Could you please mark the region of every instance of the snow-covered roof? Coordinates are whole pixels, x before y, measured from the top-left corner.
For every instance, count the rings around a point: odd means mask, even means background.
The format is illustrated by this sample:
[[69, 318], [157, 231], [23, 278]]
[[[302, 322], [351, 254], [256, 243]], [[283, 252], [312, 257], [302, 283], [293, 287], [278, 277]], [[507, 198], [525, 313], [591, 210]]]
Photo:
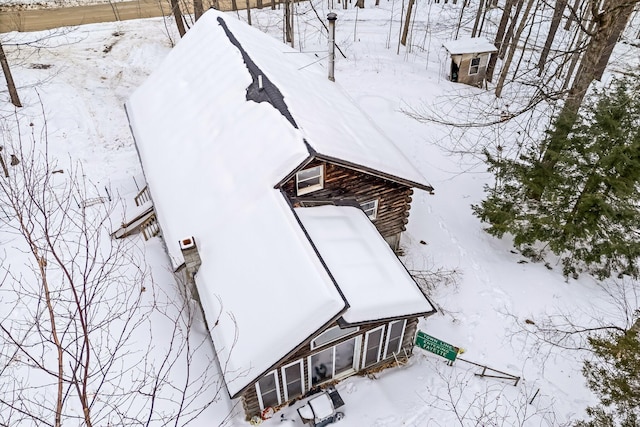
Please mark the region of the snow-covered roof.
[[472, 38], [462, 38], [457, 40], [449, 41], [443, 44], [444, 48], [451, 54], [485, 53], [492, 52], [496, 52], [497, 48], [493, 44], [483, 37], [478, 37]]
[[347, 206], [322, 206], [311, 208], [295, 208], [297, 214], [350, 306], [342, 317], [348, 323], [355, 324], [380, 319], [402, 316], [409, 314], [422, 314], [432, 311], [433, 307], [423, 295], [412, 278], [363, 211], [355, 207]]
[[[283, 194], [275, 186], [315, 152], [427, 187], [423, 177], [336, 84], [330, 82], [312, 63], [314, 59], [296, 52], [254, 28], [212, 9], [206, 12], [166, 58], [159, 68], [135, 91], [126, 105], [129, 119], [167, 249], [175, 268], [183, 262], [178, 241], [194, 235], [203, 262], [195, 280], [230, 394], [235, 396], [299, 344], [344, 312], [348, 304], [318, 256]], [[259, 87], [256, 72], [263, 76]]]

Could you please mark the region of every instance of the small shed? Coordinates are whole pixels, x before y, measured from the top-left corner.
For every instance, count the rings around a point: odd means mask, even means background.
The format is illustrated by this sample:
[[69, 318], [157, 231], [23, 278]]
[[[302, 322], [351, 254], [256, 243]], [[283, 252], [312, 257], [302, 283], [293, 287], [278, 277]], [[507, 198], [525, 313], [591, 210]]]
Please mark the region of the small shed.
[[490, 60], [491, 54], [497, 52], [497, 48], [485, 38], [477, 37], [475, 38], [464, 38], [447, 42], [443, 46], [450, 54], [451, 60], [448, 77], [453, 82], [458, 82], [480, 87], [485, 82], [487, 66]]

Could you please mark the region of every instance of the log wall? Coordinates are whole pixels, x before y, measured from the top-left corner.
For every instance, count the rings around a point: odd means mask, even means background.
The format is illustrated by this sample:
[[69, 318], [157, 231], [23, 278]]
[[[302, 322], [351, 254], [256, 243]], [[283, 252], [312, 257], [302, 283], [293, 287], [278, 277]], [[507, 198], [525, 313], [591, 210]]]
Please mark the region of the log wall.
[[397, 236], [406, 229], [413, 191], [410, 187], [337, 165], [316, 160], [309, 164], [308, 168], [324, 164], [324, 188], [301, 196], [297, 198], [295, 176], [283, 185], [283, 189], [292, 201], [304, 205], [312, 204], [314, 200], [320, 202], [354, 199], [361, 204], [378, 198], [378, 206], [377, 217], [373, 222], [380, 233], [386, 240]]
[[[309, 382], [308, 357], [357, 336], [361, 336], [358, 366], [361, 366], [364, 349], [364, 337], [367, 332], [380, 326], [385, 325], [382, 341], [381, 357], [383, 357], [384, 347], [387, 341], [388, 327], [389, 322], [375, 322], [360, 327], [359, 331], [346, 336], [320, 347], [311, 350], [311, 340], [321, 333], [315, 335], [300, 346], [299, 350], [279, 363], [277, 369], [277, 374], [280, 387], [280, 396], [282, 403], [280, 407], [287, 405], [291, 402], [312, 394], [308, 388]], [[284, 395], [282, 372], [281, 368], [299, 360], [304, 360], [304, 378], [305, 396], [295, 396], [286, 402]], [[401, 354], [398, 358], [403, 361], [405, 352], [410, 357], [414, 344], [414, 340], [418, 318], [407, 318], [403, 340]], [[260, 415], [261, 411], [255, 386], [251, 385], [242, 396], [245, 413], [248, 419], [255, 415]], [[395, 365], [395, 359], [391, 356], [376, 363], [364, 369], [357, 369], [352, 375], [362, 375]], [[346, 378], [344, 377], [337, 380], [329, 381], [318, 386], [316, 388], [323, 388], [331, 384], [334, 384]], [[338, 324], [335, 323], [327, 327], [328, 329]]]

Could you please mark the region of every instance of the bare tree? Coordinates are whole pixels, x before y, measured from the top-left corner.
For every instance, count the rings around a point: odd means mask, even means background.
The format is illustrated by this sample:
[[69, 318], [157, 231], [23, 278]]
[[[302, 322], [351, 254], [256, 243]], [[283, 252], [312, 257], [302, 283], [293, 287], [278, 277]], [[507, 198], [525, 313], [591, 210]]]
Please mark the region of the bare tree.
[[502, 51], [503, 41], [507, 25], [511, 11], [513, 5], [515, 0], [506, 0], [506, 1], [498, 28], [495, 37], [494, 44], [498, 51], [491, 55], [489, 62], [487, 66], [486, 77], [489, 82], [493, 81], [492, 80], [494, 71], [498, 56], [498, 52]]
[[566, 138], [577, 118], [578, 111], [592, 82], [600, 75], [601, 61], [608, 60], [607, 54], [611, 39], [619, 28], [618, 22], [623, 21], [625, 25], [639, 0], [610, 0], [602, 3], [596, 0], [591, 0], [591, 13], [595, 24], [595, 28], [589, 41], [570, 90], [567, 95], [563, 108], [559, 114], [555, 126], [548, 139], [548, 145], [543, 149], [544, 153], [536, 174], [542, 178], [535, 180], [535, 189], [532, 189], [530, 194], [533, 199], [539, 199], [545, 187], [545, 175], [556, 166], [559, 154], [563, 151]]
[[409, 0], [408, 6], [407, 7], [407, 11], [406, 18], [405, 20], [401, 38], [401, 44], [406, 47], [408, 33], [411, 20], [411, 15], [412, 13], [415, 0]]
[[567, 0], [557, 0], [554, 6], [554, 12], [545, 43], [539, 59], [538, 66], [539, 70], [538, 75], [541, 75], [542, 73], [554, 39], [562, 17], [564, 9], [566, 8]]
[[[473, 426], [501, 426], [522, 427], [530, 425], [548, 425], [561, 426], [556, 417], [552, 398], [536, 394], [536, 388], [523, 383], [517, 387], [495, 380], [487, 380], [479, 379], [473, 372], [463, 369], [461, 365], [448, 366], [442, 363], [434, 364], [431, 369], [437, 374], [436, 384], [438, 391], [419, 396], [428, 407], [433, 419], [438, 421], [437, 425], [445, 425], [440, 422], [446, 418], [446, 426], [454, 425], [462, 427]], [[535, 396], [536, 404], [532, 404]]]
[[185, 24], [184, 24], [182, 12], [180, 7], [179, 0], [170, 0], [172, 11], [180, 37], [184, 37], [186, 33]]
[[504, 62], [499, 79], [497, 83], [495, 93], [496, 97], [500, 97], [512, 60], [517, 49], [517, 45], [522, 33], [526, 27], [526, 23], [529, 17], [529, 13], [535, 0], [527, 0], [527, 4], [519, 26], [511, 42], [509, 52]]
[[145, 261], [142, 249], [132, 240], [113, 240], [110, 236], [116, 201], [111, 199], [112, 192], [101, 193], [85, 179], [83, 169], [72, 161], [61, 163], [49, 157], [45, 120], [40, 127], [31, 122], [29, 135], [22, 135], [18, 117], [13, 129], [3, 122], [4, 149], [15, 157], [8, 167], [10, 177], [0, 177], [0, 237], [3, 247], [0, 278], [0, 425], [85, 426], [187, 424], [222, 395], [225, 389], [212, 356], [207, 358], [203, 349], [211, 349], [207, 330], [198, 331], [200, 313], [190, 298], [180, 298], [154, 283]]
[[5, 53], [1, 41], [0, 44], [0, 64], [2, 68], [4, 74], [11, 100], [12, 104], [17, 107], [22, 107], [18, 94]]

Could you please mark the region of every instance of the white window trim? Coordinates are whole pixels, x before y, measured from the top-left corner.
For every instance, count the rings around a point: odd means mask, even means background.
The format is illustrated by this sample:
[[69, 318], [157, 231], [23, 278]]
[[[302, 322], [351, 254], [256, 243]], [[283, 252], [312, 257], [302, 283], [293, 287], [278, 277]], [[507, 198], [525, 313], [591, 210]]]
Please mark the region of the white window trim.
[[391, 322], [388, 324], [386, 341], [385, 346], [384, 352], [383, 359], [387, 359], [389, 357], [394, 353], [388, 354], [390, 338], [390, 333], [392, 329], [392, 325], [398, 322], [403, 322], [402, 330], [401, 331], [399, 347], [401, 348], [402, 347], [402, 343], [404, 339], [404, 336], [406, 328], [406, 324], [407, 320], [405, 319], [403, 320], [399, 320]]
[[[335, 375], [335, 345], [324, 349], [308, 356], [307, 358], [308, 384], [309, 390], [326, 382], [333, 380]], [[331, 350], [332, 369], [330, 378], [324, 381], [318, 383], [314, 386], [313, 382], [312, 361], [312, 357], [317, 354], [321, 353], [328, 350]]]
[[269, 375], [273, 375], [275, 376], [275, 380], [276, 390], [278, 398], [278, 405], [282, 403], [281, 396], [279, 380], [277, 374], [277, 370], [273, 370], [258, 380], [255, 384], [259, 405], [261, 410], [264, 410], [265, 408], [262, 398], [262, 395], [259, 384], [260, 379], [261, 379]]
[[[382, 343], [384, 335], [384, 329], [385, 325], [383, 325], [366, 332], [362, 354], [362, 358], [361, 369], [365, 369], [366, 367], [371, 366], [377, 363], [381, 360], [380, 358], [382, 351]], [[376, 361], [371, 363], [370, 365], [366, 365], [367, 350], [370, 334], [382, 329], [380, 336], [380, 341], [378, 345], [378, 353], [376, 359]]]
[[[364, 202], [360, 204], [362, 209], [369, 218], [370, 220], [374, 220], [377, 219], [377, 216], [379, 204], [379, 199], [372, 199], [374, 200], [369, 200]], [[363, 206], [363, 205], [373, 203], [374, 205], [373, 210], [373, 214], [371, 215], [367, 214], [367, 213]]]
[[[475, 75], [479, 73], [480, 68], [482, 64], [482, 57], [478, 56], [479, 57], [471, 58], [469, 65], [469, 75]], [[474, 59], [478, 59], [477, 71], [476, 72], [472, 72], [472, 68], [476, 66], [471, 65]]]
[[281, 370], [284, 392], [285, 400], [289, 400], [286, 373], [285, 369], [294, 365], [299, 364], [300, 370], [301, 380], [300, 378], [302, 394], [306, 393], [304, 378], [304, 362], [303, 358], [282, 367]]
[[[318, 165], [298, 171], [295, 176], [296, 188], [296, 194], [298, 196], [310, 193], [324, 188], [324, 165]], [[315, 169], [318, 168], [320, 172], [319, 175], [320, 183], [315, 185], [309, 186], [302, 189], [299, 188], [299, 179], [298, 177], [299, 173], [313, 169]], [[315, 174], [313, 178], [316, 178]]]
[[[361, 329], [358, 327], [354, 327], [353, 326], [354, 330], [338, 336], [329, 341], [326, 342], [320, 345], [315, 345], [315, 340], [320, 337], [327, 332], [333, 329], [343, 329], [338, 326], [334, 326], [327, 329], [322, 332], [312, 339], [310, 345], [311, 351], [316, 349], [327, 345], [337, 341], [350, 334], [358, 332]], [[352, 329], [350, 328], [343, 328], [346, 329]]]

